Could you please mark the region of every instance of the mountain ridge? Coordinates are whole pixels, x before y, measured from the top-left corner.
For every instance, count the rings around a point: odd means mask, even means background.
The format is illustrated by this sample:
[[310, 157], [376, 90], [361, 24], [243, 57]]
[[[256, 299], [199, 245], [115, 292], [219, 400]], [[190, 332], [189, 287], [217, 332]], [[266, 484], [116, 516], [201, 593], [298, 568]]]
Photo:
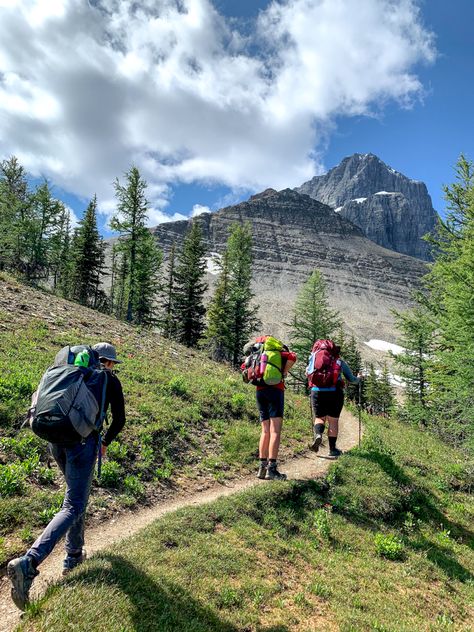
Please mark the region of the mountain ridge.
[[[191, 222], [196, 222], [201, 226], [205, 246], [209, 257], [214, 253], [222, 254], [232, 223], [250, 222], [252, 227], [254, 264], [253, 275], [253, 288], [260, 306], [259, 314], [265, 330], [283, 337], [288, 336], [288, 325], [297, 291], [315, 268], [320, 269], [326, 281], [331, 305], [340, 311], [348, 329], [362, 341], [380, 337], [395, 342], [396, 336], [391, 310], [409, 307], [411, 292], [418, 287], [426, 268], [422, 261], [384, 248], [367, 239], [360, 228], [328, 206], [292, 189], [277, 191], [267, 190], [245, 201], [222, 209], [214, 213], [205, 213], [189, 220], [162, 224], [151, 230], [167, 255], [174, 241], [180, 246]], [[216, 276], [210, 274], [211, 286]]]
[[345, 158], [325, 174], [316, 176], [294, 189], [332, 207], [340, 214], [360, 227], [366, 237], [384, 247], [412, 256], [430, 261], [430, 248], [427, 242], [423, 241], [423, 236], [435, 228], [438, 217], [433, 207], [426, 185], [422, 182], [408, 177], [389, 166], [374, 154], [355, 154]]

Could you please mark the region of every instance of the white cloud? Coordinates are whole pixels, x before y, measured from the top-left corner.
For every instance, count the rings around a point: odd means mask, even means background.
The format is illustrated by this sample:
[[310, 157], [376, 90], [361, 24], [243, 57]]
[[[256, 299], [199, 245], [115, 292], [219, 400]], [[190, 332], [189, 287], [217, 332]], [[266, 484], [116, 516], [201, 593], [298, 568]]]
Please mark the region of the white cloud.
[[244, 37], [238, 30], [238, 22], [228, 22], [208, 0], [0, 0], [0, 157], [15, 154], [32, 174], [44, 174], [62, 188], [88, 198], [96, 192], [103, 210], [112, 196], [112, 181], [135, 163], [150, 184], [148, 191], [155, 220], [162, 219], [172, 184], [199, 181], [255, 190], [299, 185], [320, 170], [318, 158], [337, 115], [370, 114], [390, 98], [406, 106], [422, 94], [422, 87], [413, 70], [416, 63], [434, 60], [432, 36], [422, 27], [416, 0], [292, 0], [271, 3], [260, 15], [251, 34]]
[[212, 211], [210, 209], [208, 206], [204, 206], [199, 204], [194, 204], [193, 207], [191, 214], [191, 217], [195, 217], [204, 213], [208, 213]]

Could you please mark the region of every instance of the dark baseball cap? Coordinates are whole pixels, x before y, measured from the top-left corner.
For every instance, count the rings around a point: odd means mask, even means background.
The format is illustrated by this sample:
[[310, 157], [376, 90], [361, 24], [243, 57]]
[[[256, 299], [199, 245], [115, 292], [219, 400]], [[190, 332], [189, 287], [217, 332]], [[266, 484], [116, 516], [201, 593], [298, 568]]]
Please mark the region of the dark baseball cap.
[[118, 364], [123, 362], [117, 359], [116, 351], [115, 348], [111, 343], [101, 342], [96, 344], [91, 348], [98, 353], [99, 357], [113, 362]]

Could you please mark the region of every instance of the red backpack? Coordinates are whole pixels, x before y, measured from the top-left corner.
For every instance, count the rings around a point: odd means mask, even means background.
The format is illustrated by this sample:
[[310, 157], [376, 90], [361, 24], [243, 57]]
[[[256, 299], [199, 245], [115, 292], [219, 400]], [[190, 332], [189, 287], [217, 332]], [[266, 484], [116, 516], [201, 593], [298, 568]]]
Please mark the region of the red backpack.
[[341, 366], [339, 359], [340, 348], [331, 340], [325, 340], [321, 339], [316, 341], [313, 346], [306, 371], [309, 387], [327, 388], [335, 386], [339, 378]]

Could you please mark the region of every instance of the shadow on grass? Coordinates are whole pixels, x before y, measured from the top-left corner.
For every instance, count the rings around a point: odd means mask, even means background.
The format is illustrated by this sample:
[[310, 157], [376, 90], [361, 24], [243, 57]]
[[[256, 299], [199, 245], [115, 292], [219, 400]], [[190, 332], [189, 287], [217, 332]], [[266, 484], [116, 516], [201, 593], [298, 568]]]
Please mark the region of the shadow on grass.
[[170, 632], [179, 630], [181, 632], [238, 632], [238, 628], [220, 618], [211, 608], [203, 606], [189, 593], [180, 586], [162, 579], [158, 582], [120, 555], [104, 554], [98, 558], [108, 562], [111, 567], [109, 571], [102, 568], [88, 568], [65, 583], [72, 585], [77, 582], [83, 585], [90, 585], [96, 588], [104, 584], [113, 586], [129, 598], [133, 629], [137, 632]]
[[[439, 500], [425, 488], [421, 488], [393, 459], [390, 455], [376, 451], [361, 452], [360, 456], [365, 459], [378, 464], [385, 473], [396, 483], [410, 490], [404, 504], [404, 510], [414, 512], [419, 519], [435, 528], [448, 530], [451, 537], [461, 540], [469, 548], [474, 549], [474, 533], [463, 526], [451, 521], [437, 507]], [[461, 564], [457, 560], [451, 550], [427, 540], [423, 544], [416, 540], [412, 542], [408, 538], [407, 543], [411, 548], [426, 551], [426, 557], [451, 579], [455, 579], [463, 583], [474, 579], [474, 575]]]

